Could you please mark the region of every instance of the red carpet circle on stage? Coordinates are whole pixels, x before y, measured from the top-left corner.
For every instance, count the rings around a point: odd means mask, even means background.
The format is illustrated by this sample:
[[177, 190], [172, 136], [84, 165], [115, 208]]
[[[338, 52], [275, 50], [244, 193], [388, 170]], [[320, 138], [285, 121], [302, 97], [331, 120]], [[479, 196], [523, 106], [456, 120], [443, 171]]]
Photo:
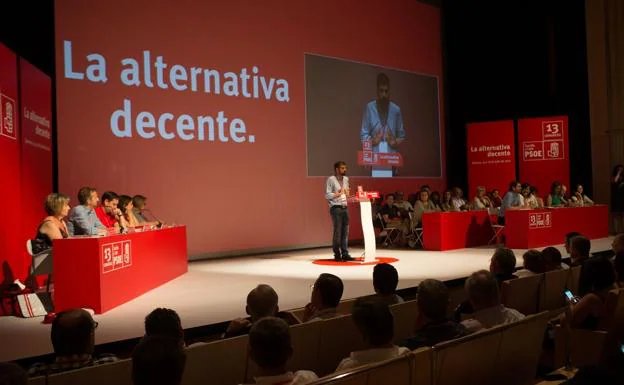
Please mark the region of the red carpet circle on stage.
[[341, 262], [337, 261], [333, 259], [326, 259], [314, 260], [313, 264], [319, 265], [334, 266], [363, 266], [374, 265], [382, 263], [393, 263], [398, 261], [398, 258], [386, 257], [378, 257], [373, 261], [364, 263], [359, 261], [363, 261], [363, 257], [355, 258], [355, 261]]

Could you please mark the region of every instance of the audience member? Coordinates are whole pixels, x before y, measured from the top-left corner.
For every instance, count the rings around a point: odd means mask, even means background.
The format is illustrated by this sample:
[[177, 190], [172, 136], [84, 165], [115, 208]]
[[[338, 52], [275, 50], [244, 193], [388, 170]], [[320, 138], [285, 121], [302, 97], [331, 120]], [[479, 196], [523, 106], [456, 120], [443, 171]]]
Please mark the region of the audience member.
[[580, 236], [581, 234], [577, 232], [570, 232], [565, 235], [564, 246], [568, 256], [570, 255], [570, 243], [573, 237]]
[[419, 284], [417, 297], [418, 315], [416, 323], [416, 332], [414, 336], [404, 341], [401, 345], [413, 350], [425, 346], [433, 346], [441, 342], [461, 337], [468, 334], [467, 329], [461, 324], [448, 318], [447, 315], [448, 307], [450, 302], [448, 290], [444, 283], [438, 280], [430, 279], [426, 279]]
[[[491, 258], [489, 270], [495, 277], [500, 287], [501, 283], [505, 281], [518, 278], [514, 273], [516, 266], [516, 258], [513, 250], [503, 247], [498, 247]], [[468, 314], [472, 314], [474, 311], [473, 307], [470, 301], [466, 300], [458, 305], [454, 312], [454, 320], [459, 323], [462, 319], [462, 315]]]
[[549, 271], [563, 269], [569, 269], [568, 265], [562, 262], [562, 254], [557, 248], [553, 247], [548, 247], [542, 250], [542, 256], [544, 260], [545, 268], [546, 271]]
[[337, 307], [340, 302], [344, 289], [343, 281], [339, 277], [326, 273], [322, 273], [317, 279], [312, 288], [311, 301], [305, 308], [304, 317], [303, 322], [323, 320], [336, 317], [341, 315], [337, 311]]
[[624, 234], [619, 234], [614, 237], [614, 238], [612, 242], [612, 248], [614, 255], [616, 255], [622, 252], [624, 252]]
[[373, 270], [373, 286], [376, 294], [373, 298], [377, 301], [382, 302], [389, 306], [399, 303], [404, 302], [403, 298], [396, 294], [396, 290], [399, 278], [396, 268], [390, 264], [384, 263], [376, 264]]
[[31, 241], [31, 245], [33, 254], [38, 254], [44, 251], [52, 248], [52, 241], [55, 239], [61, 239], [69, 237], [69, 231], [65, 219], [69, 212], [70, 208], [69, 204], [70, 198], [66, 195], [55, 193], [47, 195], [45, 202], [45, 209], [48, 216], [42, 221], [37, 230], [35, 238]]
[[579, 266], [583, 264], [586, 260], [590, 258], [591, 243], [589, 239], [583, 236], [577, 236], [572, 238], [570, 242], [570, 246], [571, 266]]
[[117, 361], [116, 357], [112, 355], [104, 355], [96, 359], [92, 357], [94, 342], [95, 330], [98, 325], [87, 311], [82, 309], [73, 309], [58, 313], [52, 324], [51, 333], [51, 338], [55, 356], [55, 362], [51, 364], [36, 363], [28, 370], [31, 377], [81, 368], [106, 363]]
[[145, 336], [162, 335], [174, 338], [184, 339], [184, 333], [180, 317], [174, 310], [166, 308], [156, 308], [146, 316], [144, 323], [145, 327]]
[[292, 314], [287, 312], [280, 312], [278, 304], [279, 299], [278, 295], [271, 286], [265, 284], [261, 284], [249, 292], [246, 301], [246, 314], [250, 317], [244, 318], [239, 318], [234, 320], [229, 324], [223, 338], [228, 338], [248, 334], [253, 324], [264, 317], [277, 317], [283, 319], [290, 325], [299, 323]]
[[618, 379], [618, 375], [610, 370], [599, 366], [586, 366], [580, 368], [573, 377], [560, 384], [563, 385], [622, 385], [621, 381]]
[[388, 306], [382, 303], [361, 298], [356, 301], [353, 309], [352, 318], [363, 339], [364, 345], [364, 350], [351, 352], [350, 356], [341, 361], [336, 370], [337, 372], [369, 364], [388, 360], [410, 352], [408, 348], [397, 346], [393, 344], [394, 331], [394, 323], [393, 316]]
[[499, 286], [498, 282], [493, 274], [486, 270], [482, 270], [472, 274], [466, 281], [465, 287], [468, 295], [469, 300], [473, 307], [474, 311], [471, 319], [461, 322], [470, 331], [477, 331], [486, 328], [490, 328], [497, 325], [511, 323], [523, 319], [524, 315], [514, 309], [507, 308], [501, 304]]
[[79, 204], [70, 211], [68, 219], [68, 228], [70, 235], [102, 235], [106, 233], [106, 228], [97, 217], [94, 209], [98, 207], [99, 198], [96, 190], [91, 187], [84, 187], [79, 190], [77, 197]]
[[537, 250], [527, 250], [523, 255], [523, 269], [517, 271], [516, 275], [521, 278], [543, 273], [546, 271], [545, 265], [545, 261], [541, 252]]
[[249, 333], [249, 348], [248, 350], [250, 359], [257, 364], [259, 374], [254, 379], [254, 384], [264, 384], [295, 385], [306, 384], [314, 381], [319, 378], [314, 372], [302, 370], [294, 373], [286, 370], [286, 364], [292, 355], [293, 351], [289, 326], [284, 320], [274, 317], [267, 317], [260, 320], [253, 325]]
[[16, 364], [12, 363], [4, 362], [0, 362], [0, 385], [28, 385], [28, 374], [23, 368]]
[[[602, 257], [596, 257], [587, 260], [581, 270], [579, 282], [579, 288], [584, 287], [579, 293], [581, 297], [578, 303], [572, 306], [570, 317], [568, 320], [568, 325], [573, 328], [579, 328], [591, 330], [597, 330], [604, 307], [605, 302], [609, 291], [615, 288], [616, 277], [612, 264], [609, 259]], [[567, 318], [564, 313], [563, 320]]]
[[182, 341], [178, 338], [165, 335], [150, 335], [144, 337], [135, 348], [132, 354], [132, 381], [134, 385], [179, 385], [182, 381], [182, 377], [184, 372], [186, 361], [186, 353]]

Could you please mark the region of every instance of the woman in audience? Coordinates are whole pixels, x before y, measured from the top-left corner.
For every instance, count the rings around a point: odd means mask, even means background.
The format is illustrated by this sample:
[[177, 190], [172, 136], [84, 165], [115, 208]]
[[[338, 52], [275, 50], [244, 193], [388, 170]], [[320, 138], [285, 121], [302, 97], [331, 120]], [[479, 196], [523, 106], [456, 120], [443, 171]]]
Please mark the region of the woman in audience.
[[127, 195], [121, 195], [119, 198], [118, 208], [121, 210], [128, 224], [128, 227], [132, 228], [136, 227], [140, 225], [134, 213], [133, 209], [133, 205], [132, 198]]
[[429, 193], [425, 190], [420, 192], [420, 196], [418, 201], [416, 203], [414, 213], [414, 227], [421, 227], [422, 217], [425, 212], [433, 212], [440, 211], [440, 208], [433, 203], [433, 202], [429, 200]]
[[472, 204], [472, 208], [475, 210], [486, 210], [492, 207], [492, 203], [488, 197], [487, 197], [485, 188], [482, 186], [478, 186], [477, 189], [476, 195], [474, 199]]
[[551, 187], [551, 191], [547, 198], [546, 205], [548, 207], [556, 207], [565, 206], [565, 202], [562, 199], [562, 187], [561, 183], [557, 182], [553, 182]]
[[614, 224], [614, 230], [616, 234], [624, 232], [624, 165], [618, 164], [613, 169], [611, 185], [611, 208]]
[[70, 208], [69, 204], [70, 198], [66, 195], [55, 193], [47, 195], [45, 202], [45, 209], [48, 215], [39, 225], [35, 239], [31, 241], [32, 250], [33, 254], [37, 254], [52, 247], [52, 240], [59, 239], [68, 238], [69, 234], [65, 219], [69, 212]]
[[450, 190], [446, 190], [443, 195], [442, 200], [440, 206], [442, 210], [443, 211], [447, 212], [454, 211], [452, 203], [452, 194]]
[[607, 296], [610, 290], [614, 289], [616, 279], [613, 265], [607, 258], [601, 257], [595, 257], [587, 260], [581, 272], [579, 282], [584, 284], [578, 284], [581, 288], [586, 287], [580, 293], [581, 298], [577, 304], [573, 304], [568, 318], [565, 314], [562, 317], [571, 328], [580, 328], [590, 330], [596, 330], [599, 325]]
[[579, 184], [575, 186], [574, 194], [571, 198], [571, 201], [574, 206], [589, 206], [594, 204], [594, 203], [588, 196], [584, 194], [584, 190], [582, 185], [580, 184]]
[[545, 270], [545, 263], [543, 256], [541, 252], [537, 250], [529, 250], [523, 254], [523, 266], [524, 268], [516, 272], [516, 275], [521, 278], [543, 273]]

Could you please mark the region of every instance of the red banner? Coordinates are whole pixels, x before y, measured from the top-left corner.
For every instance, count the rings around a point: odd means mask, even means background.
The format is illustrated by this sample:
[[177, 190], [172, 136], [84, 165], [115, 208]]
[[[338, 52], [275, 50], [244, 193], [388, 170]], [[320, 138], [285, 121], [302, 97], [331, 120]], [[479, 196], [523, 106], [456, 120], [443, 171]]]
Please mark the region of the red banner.
[[[22, 198], [21, 213], [21, 233], [20, 242], [24, 243], [35, 235], [37, 227], [46, 214], [44, 210], [44, 201], [46, 196], [52, 192], [53, 185], [52, 176], [52, 134], [51, 117], [52, 113], [51, 96], [51, 78], [25, 60], [20, 58], [20, 80], [21, 146], [21, 194]], [[28, 261], [28, 255], [24, 252], [23, 256]]]
[[4, 220], [0, 221], [0, 279], [4, 282], [18, 278], [22, 279], [25, 265], [21, 255], [26, 245], [21, 243], [20, 230], [21, 207], [20, 202], [21, 198], [20, 185], [20, 151], [18, 110], [16, 102], [18, 98], [17, 63], [15, 54], [0, 43], [0, 166], [0, 182], [2, 198], [5, 203], [3, 216]]
[[520, 180], [538, 188], [538, 196], [545, 197], [550, 193], [551, 186], [554, 181], [558, 181], [569, 188], [570, 178], [568, 144], [568, 119], [565, 115], [558, 117], [553, 117], [518, 119], [518, 126], [519, 168]]
[[514, 124], [512, 120], [501, 121], [472, 123], [467, 124], [468, 190], [465, 195], [474, 197], [478, 186], [484, 186], [488, 192], [497, 188], [502, 196], [508, 189], [509, 183], [516, 178], [515, 165]]

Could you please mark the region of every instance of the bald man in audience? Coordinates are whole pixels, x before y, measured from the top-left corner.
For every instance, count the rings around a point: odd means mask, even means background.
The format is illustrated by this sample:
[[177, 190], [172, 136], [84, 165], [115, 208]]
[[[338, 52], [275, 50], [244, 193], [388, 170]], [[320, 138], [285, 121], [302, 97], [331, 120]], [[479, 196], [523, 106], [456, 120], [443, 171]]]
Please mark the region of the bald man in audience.
[[265, 317], [254, 324], [249, 333], [249, 345], [248, 352], [250, 359], [256, 363], [258, 367], [258, 376], [254, 377], [253, 384], [278, 385], [300, 385], [309, 383], [318, 379], [317, 375], [313, 372], [305, 370], [301, 370], [294, 373], [286, 369], [286, 364], [293, 354], [293, 350], [289, 326], [284, 320], [274, 317]]
[[58, 313], [52, 324], [51, 333], [51, 339], [55, 354], [55, 361], [51, 364], [43, 364], [39, 363], [35, 364], [30, 368], [29, 373], [31, 377], [60, 372], [117, 361], [117, 358], [113, 355], [104, 355], [96, 359], [92, 357], [94, 346], [95, 330], [99, 324], [93, 320], [89, 312], [82, 309], [73, 309]]
[[253, 324], [259, 320], [265, 317], [273, 316], [284, 319], [289, 324], [296, 324], [298, 322], [291, 313], [284, 312], [280, 312], [278, 304], [279, 297], [275, 290], [270, 286], [265, 284], [261, 284], [249, 292], [246, 302], [246, 313], [250, 317], [235, 319], [230, 323], [223, 337], [228, 338], [248, 334]]
[[311, 302], [306, 305], [305, 309], [303, 322], [317, 321], [336, 317], [342, 315], [337, 312], [337, 307], [340, 302], [344, 289], [343, 281], [337, 276], [327, 273], [322, 273], [317, 279], [313, 286], [311, 297]]
[[447, 313], [450, 300], [448, 289], [444, 283], [438, 280], [432, 279], [426, 279], [418, 285], [417, 300], [418, 314], [416, 324], [416, 334], [402, 343], [401, 346], [405, 346], [411, 350], [426, 346], [433, 346], [442, 342], [462, 337], [469, 334], [465, 326], [448, 318]]
[[507, 308], [501, 304], [499, 286], [495, 276], [490, 271], [482, 270], [474, 273], [466, 280], [465, 287], [470, 302], [474, 310], [472, 318], [462, 322], [468, 331], [473, 332], [492, 327], [498, 325], [511, 323], [522, 319], [526, 316], [514, 309]]

